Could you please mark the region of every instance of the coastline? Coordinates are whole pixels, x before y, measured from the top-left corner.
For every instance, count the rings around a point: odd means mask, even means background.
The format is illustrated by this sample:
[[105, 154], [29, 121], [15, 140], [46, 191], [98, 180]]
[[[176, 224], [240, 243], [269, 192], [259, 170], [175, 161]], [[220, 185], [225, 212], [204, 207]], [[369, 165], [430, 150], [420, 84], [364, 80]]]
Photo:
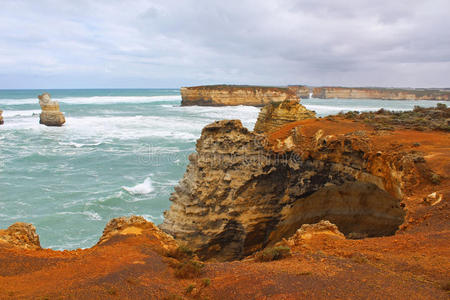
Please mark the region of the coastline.
[[[315, 160], [321, 165], [329, 161], [343, 166], [330, 168], [354, 174], [359, 181], [370, 179], [401, 201], [405, 208], [406, 215], [399, 231], [393, 235], [359, 239], [343, 238], [329, 233], [315, 234], [306, 239], [289, 240], [291, 254], [286, 259], [260, 263], [254, 255], [257, 248], [250, 251], [248, 256], [242, 260], [231, 262], [203, 262], [198, 275], [186, 278], [177, 278], [178, 266], [188, 263], [178, 256], [171, 254], [178, 245], [185, 245], [179, 240], [174, 240], [151, 223], [139, 218], [118, 218], [110, 221], [97, 245], [84, 250], [58, 251], [47, 249], [23, 249], [20, 245], [27, 245], [26, 238], [21, 238], [19, 231], [11, 230], [7, 236], [19, 237], [19, 247], [4, 242], [0, 244], [0, 259], [3, 265], [0, 295], [6, 297], [25, 298], [41, 296], [52, 297], [63, 294], [77, 298], [101, 298], [115, 295], [125, 299], [149, 297], [164, 298], [176, 296], [190, 298], [198, 296], [220, 299], [233, 286], [233, 296], [229, 299], [240, 299], [253, 295], [259, 297], [269, 294], [279, 298], [287, 294], [295, 298], [302, 297], [317, 298], [344, 295], [351, 297], [386, 296], [401, 298], [408, 297], [444, 299], [447, 293], [441, 287], [445, 282], [448, 267], [449, 207], [447, 202], [450, 192], [447, 187], [449, 180], [445, 175], [450, 163], [447, 133], [426, 128], [422, 131], [404, 128], [405, 124], [397, 124], [389, 129], [375, 127], [379, 123], [386, 123], [385, 114], [380, 112], [375, 123], [365, 122], [366, 116], [359, 119], [352, 114], [290, 122], [268, 135], [268, 142], [260, 151], [282, 155], [295, 152], [299, 161]], [[203, 140], [198, 142], [197, 148], [217, 143], [215, 153], [221, 152], [225, 156], [221, 162], [226, 163], [227, 153], [236, 153], [235, 149], [250, 132], [246, 129], [221, 127], [221, 123], [205, 129]], [[276, 176], [272, 179], [263, 174], [260, 178], [262, 188], [276, 187], [284, 177]], [[243, 202], [252, 205], [253, 201], [272, 201], [249, 193]], [[185, 207], [192, 213], [202, 214], [203, 205], [196, 204]], [[373, 177], [364, 175], [360, 168], [371, 170]], [[230, 209], [229, 219], [236, 217], [237, 209]], [[383, 286], [383, 290], [370, 288], [367, 283]], [[256, 216], [252, 207], [243, 209]], [[323, 285], [334, 286], [334, 289], [323, 289]], [[233, 241], [220, 234], [224, 242]], [[250, 175], [256, 170], [249, 164]], [[224, 181], [236, 182], [232, 176]], [[439, 174], [439, 179], [433, 179], [432, 174]], [[263, 204], [253, 203], [259, 207], [268, 207]], [[231, 203], [221, 207], [233, 208]], [[187, 293], [187, 286], [195, 286]], [[331, 151], [320, 151], [322, 146]], [[386, 178], [381, 183], [375, 178]], [[194, 157], [190, 157], [192, 163], [196, 166]], [[298, 289], [299, 284], [308, 289]], [[219, 137], [229, 141], [227, 145]], [[236, 187], [241, 193], [246, 190]], [[30, 280], [38, 284], [29, 285]], [[233, 137], [236, 130], [238, 139]], [[175, 188], [179, 192], [186, 189]], [[201, 178], [212, 178], [208, 175]]]
[[191, 105], [210, 106], [244, 105], [261, 106], [273, 102], [279, 102], [289, 99], [293, 99], [297, 96], [304, 99], [310, 98], [325, 99], [371, 99], [394, 100], [429, 100], [450, 101], [450, 90], [446, 89], [418, 89], [385, 88], [341, 87], [316, 87], [300, 85], [293, 85], [285, 87], [256, 86], [240, 85], [208, 85], [206, 86], [183, 87], [180, 89], [182, 98], [181, 106], [193, 106]]

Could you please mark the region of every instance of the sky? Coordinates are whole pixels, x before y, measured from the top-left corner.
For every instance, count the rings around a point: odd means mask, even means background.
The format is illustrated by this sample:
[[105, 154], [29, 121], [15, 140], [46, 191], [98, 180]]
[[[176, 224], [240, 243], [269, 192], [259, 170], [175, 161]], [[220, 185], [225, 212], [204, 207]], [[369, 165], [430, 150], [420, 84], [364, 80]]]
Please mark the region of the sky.
[[28, 0], [0, 0], [0, 89], [34, 88], [174, 88], [185, 86], [226, 83], [231, 84], [286, 85], [292, 84], [358, 86], [410, 87], [450, 87], [450, 0], [444, 0], [263, 0], [221, 0], [137, 0], [129, 1], [107, 0]]

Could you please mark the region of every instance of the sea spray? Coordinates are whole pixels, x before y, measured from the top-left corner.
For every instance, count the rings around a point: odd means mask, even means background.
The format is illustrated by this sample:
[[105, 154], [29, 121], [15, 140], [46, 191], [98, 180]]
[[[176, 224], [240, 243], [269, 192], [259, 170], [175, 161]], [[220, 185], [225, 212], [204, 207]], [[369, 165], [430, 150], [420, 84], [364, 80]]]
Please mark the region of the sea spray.
[[152, 183], [150, 177], [148, 177], [143, 181], [145, 182], [136, 185], [132, 187], [128, 187], [124, 186], [122, 188], [129, 193], [133, 195], [142, 195], [151, 193], [154, 189], [152, 185]]

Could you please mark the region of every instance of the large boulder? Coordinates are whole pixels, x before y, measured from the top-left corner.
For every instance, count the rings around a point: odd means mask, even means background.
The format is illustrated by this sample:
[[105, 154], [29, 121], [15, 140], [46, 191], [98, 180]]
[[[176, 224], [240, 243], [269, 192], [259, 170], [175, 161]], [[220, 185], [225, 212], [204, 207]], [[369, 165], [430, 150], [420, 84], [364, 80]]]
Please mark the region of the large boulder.
[[65, 122], [65, 118], [62, 112], [60, 112], [59, 103], [56, 101], [52, 101], [50, 94], [46, 93], [38, 96], [39, 101], [42, 111], [40, 115], [40, 124], [43, 124], [47, 126], [62, 126]]
[[36, 232], [36, 228], [31, 224], [27, 223], [17, 222], [10, 226], [5, 230], [0, 229], [0, 245], [5, 245], [9, 246], [22, 248], [27, 249], [40, 249], [41, 247], [39, 237]]

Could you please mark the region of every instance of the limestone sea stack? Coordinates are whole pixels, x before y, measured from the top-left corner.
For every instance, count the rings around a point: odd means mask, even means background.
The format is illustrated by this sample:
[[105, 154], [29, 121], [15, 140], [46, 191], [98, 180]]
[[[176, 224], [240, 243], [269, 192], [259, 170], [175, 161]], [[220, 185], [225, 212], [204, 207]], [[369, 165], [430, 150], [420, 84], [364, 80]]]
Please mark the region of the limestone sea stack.
[[2, 115], [3, 111], [1, 109], [0, 111], [0, 125], [3, 125], [4, 123], [3, 116]]
[[278, 129], [284, 125], [293, 122], [305, 119], [311, 118], [315, 118], [316, 116], [315, 112], [307, 109], [297, 101], [291, 100], [286, 100], [280, 103], [272, 103], [268, 104], [262, 108], [254, 128], [254, 131], [259, 132], [272, 132]]
[[204, 106], [234, 106], [238, 105], [263, 106], [272, 102], [281, 102], [285, 100], [298, 100], [298, 96], [296, 94], [296, 90], [285, 87], [274, 87], [252, 86], [228, 85], [212, 85], [208, 86], [184, 87], [180, 88], [182, 99], [181, 106], [199, 105]]
[[52, 101], [50, 94], [46, 93], [42, 93], [44, 94], [38, 96], [39, 101], [42, 111], [40, 115], [40, 124], [43, 124], [47, 126], [62, 126], [65, 122], [65, 118], [59, 107], [59, 103], [56, 101]]

